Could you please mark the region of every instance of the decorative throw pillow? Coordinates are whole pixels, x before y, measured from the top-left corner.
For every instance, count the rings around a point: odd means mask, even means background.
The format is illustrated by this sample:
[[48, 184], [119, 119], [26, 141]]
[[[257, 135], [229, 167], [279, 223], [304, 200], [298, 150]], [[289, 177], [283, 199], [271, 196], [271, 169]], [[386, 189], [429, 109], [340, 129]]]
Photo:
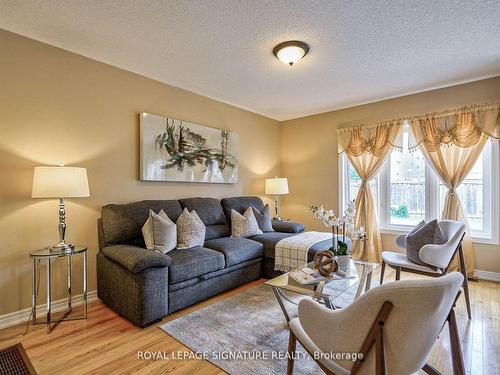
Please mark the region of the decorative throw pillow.
[[183, 212], [179, 217], [177, 221], [177, 249], [185, 249], [194, 247], [199, 246], [203, 246], [205, 240], [205, 236], [206, 228], [204, 224], [197, 214], [195, 210], [189, 212], [187, 208], [184, 208]]
[[412, 234], [414, 233], [421, 228], [426, 224], [425, 221], [426, 220], [423, 220], [420, 222], [411, 229], [407, 235], [407, 236]]
[[259, 227], [256, 218], [252, 209], [252, 207], [248, 207], [244, 214], [242, 215], [233, 209], [231, 211], [231, 221], [232, 237], [249, 237], [260, 234], [263, 234], [262, 230]]
[[429, 266], [429, 265], [421, 260], [419, 256], [419, 251], [424, 245], [431, 244], [442, 244], [446, 242], [446, 239], [439, 226], [437, 219], [436, 219], [422, 225], [422, 222], [417, 225], [418, 228], [412, 230], [406, 237], [406, 255], [409, 260], [420, 265]]
[[177, 231], [176, 224], [170, 219], [166, 213], [162, 210], [157, 214], [153, 211], [149, 209], [149, 216], [142, 228], [142, 232], [147, 249], [160, 251], [164, 254], [174, 249], [177, 244]]
[[272, 232], [274, 231], [271, 220], [270, 215], [270, 208], [268, 204], [266, 204], [262, 210], [262, 211], [259, 210], [252, 205], [251, 206], [253, 212], [258, 224], [258, 226], [262, 231], [263, 232]]

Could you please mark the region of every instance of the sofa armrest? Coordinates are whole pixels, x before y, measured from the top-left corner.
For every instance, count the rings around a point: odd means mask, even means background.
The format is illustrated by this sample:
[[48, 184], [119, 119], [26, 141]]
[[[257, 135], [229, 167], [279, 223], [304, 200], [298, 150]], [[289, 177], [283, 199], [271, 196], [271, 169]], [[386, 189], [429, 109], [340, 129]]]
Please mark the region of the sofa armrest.
[[106, 246], [101, 251], [106, 257], [114, 261], [133, 273], [138, 273], [148, 268], [157, 267], [167, 267], [172, 263], [172, 259], [167, 255], [140, 247], [133, 245], [117, 244], [119, 245]]
[[304, 227], [302, 224], [289, 221], [286, 221], [272, 220], [272, 226], [274, 230], [278, 232], [293, 233], [299, 233], [304, 231]]

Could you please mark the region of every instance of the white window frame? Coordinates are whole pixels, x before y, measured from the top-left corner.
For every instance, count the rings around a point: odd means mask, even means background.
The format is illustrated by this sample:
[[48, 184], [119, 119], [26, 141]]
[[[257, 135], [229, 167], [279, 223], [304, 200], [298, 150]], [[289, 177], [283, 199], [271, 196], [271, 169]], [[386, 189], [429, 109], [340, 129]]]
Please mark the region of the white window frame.
[[[409, 232], [414, 225], [396, 224], [390, 224], [390, 181], [391, 173], [390, 168], [391, 164], [389, 155], [380, 170], [379, 187], [381, 190], [381, 197], [387, 197], [386, 201], [382, 200], [378, 203], [379, 215], [380, 220], [379, 225], [380, 230], [384, 232], [391, 232], [400, 233]], [[425, 162], [424, 170], [425, 178], [425, 221], [429, 221], [433, 217], [438, 217], [437, 215], [433, 215], [432, 200], [431, 186], [433, 183], [433, 173], [427, 162]], [[404, 124], [404, 130], [410, 132], [408, 124]]]
[[[483, 163], [483, 175], [485, 179], [484, 206], [485, 216], [490, 218], [485, 223], [486, 227], [484, 233], [472, 232], [472, 241], [476, 243], [495, 244], [499, 244], [500, 236], [500, 218], [498, 214], [500, 210], [500, 147], [499, 142], [491, 141], [487, 141], [491, 143], [490, 152], [486, 154]], [[425, 169], [426, 183], [426, 221], [440, 216], [441, 204], [439, 201], [439, 180], [430, 166], [426, 163]], [[339, 206], [342, 210], [346, 206], [349, 195], [350, 182], [348, 158], [345, 154], [341, 154], [338, 161], [339, 179]], [[377, 207], [380, 221], [379, 226], [381, 233], [392, 234], [397, 234], [406, 233], [411, 229], [412, 225], [398, 225], [390, 224], [388, 219], [389, 209], [386, 202], [375, 197]], [[388, 158], [381, 169], [378, 181], [378, 189], [380, 197], [386, 197], [389, 201], [390, 167], [390, 160]], [[486, 191], [491, 186], [491, 192]]]

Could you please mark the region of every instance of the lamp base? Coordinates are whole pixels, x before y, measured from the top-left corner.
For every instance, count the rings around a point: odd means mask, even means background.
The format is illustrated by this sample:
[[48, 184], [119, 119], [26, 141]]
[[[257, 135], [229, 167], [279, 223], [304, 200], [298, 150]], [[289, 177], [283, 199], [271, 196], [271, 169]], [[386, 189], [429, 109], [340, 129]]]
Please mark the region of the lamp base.
[[59, 232], [60, 242], [55, 245], [50, 247], [49, 249], [55, 252], [59, 252], [70, 253], [74, 250], [74, 246], [65, 242], [66, 223], [65, 222], [65, 209], [64, 200], [61, 196], [59, 199]]
[[280, 216], [276, 216], [271, 220], [278, 221], [283, 221], [283, 220]]
[[74, 249], [74, 245], [65, 243], [66, 242], [61, 242], [57, 244], [50, 247], [48, 248], [52, 251], [57, 252], [64, 252], [69, 253], [73, 251]]

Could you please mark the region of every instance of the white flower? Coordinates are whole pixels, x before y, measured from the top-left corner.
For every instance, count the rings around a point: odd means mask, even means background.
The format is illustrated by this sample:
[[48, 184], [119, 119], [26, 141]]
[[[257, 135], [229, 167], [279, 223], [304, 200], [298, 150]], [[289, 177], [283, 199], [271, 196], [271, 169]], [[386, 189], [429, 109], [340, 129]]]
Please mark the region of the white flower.
[[333, 210], [328, 210], [321, 206], [320, 207], [314, 206], [310, 206], [310, 209], [313, 213], [316, 219], [320, 220], [326, 227], [340, 227], [344, 230], [344, 235], [353, 239], [358, 239], [367, 238], [363, 226], [356, 230], [355, 228], [356, 208], [355, 202], [354, 200], [347, 203], [346, 209], [341, 217], [336, 216]]

